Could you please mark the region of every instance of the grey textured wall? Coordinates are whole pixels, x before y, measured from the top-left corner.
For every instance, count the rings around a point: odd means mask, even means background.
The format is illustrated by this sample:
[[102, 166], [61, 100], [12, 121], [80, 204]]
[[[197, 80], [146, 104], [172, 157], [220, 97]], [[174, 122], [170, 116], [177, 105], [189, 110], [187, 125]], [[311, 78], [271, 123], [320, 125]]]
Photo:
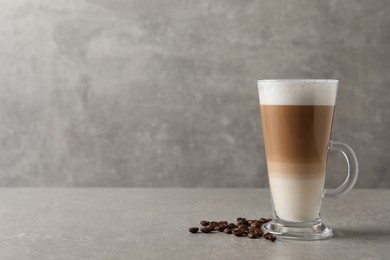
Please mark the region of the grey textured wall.
[[[341, 80], [332, 139], [347, 142], [355, 149], [360, 161], [359, 187], [390, 188], [390, 0], [362, 1], [340, 0], [336, 1], [308, 0], [283, 1], [227, 0], [148, 0], [111, 1], [101, 0], [16, 0], [0, 0], [0, 186], [142, 186], [225, 187], [266, 187], [267, 182], [256, 80], [267, 78], [336, 78]], [[327, 185], [335, 185], [342, 179], [344, 168], [338, 157], [333, 155]]]

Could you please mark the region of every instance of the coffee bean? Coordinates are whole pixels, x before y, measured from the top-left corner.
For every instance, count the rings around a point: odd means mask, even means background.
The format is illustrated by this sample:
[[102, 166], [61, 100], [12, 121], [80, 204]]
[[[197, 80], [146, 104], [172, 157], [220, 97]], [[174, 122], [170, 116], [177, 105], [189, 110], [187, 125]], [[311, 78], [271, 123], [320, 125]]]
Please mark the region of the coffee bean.
[[[261, 229], [262, 225], [273, 220], [270, 218], [261, 218], [258, 220], [251, 219], [247, 219], [242, 217], [237, 217], [237, 223], [230, 223], [227, 221], [211, 221], [203, 220], [199, 223], [204, 227], [200, 229], [201, 232], [205, 233], [209, 233], [218, 230], [219, 232], [223, 232], [227, 234], [233, 234], [238, 237], [244, 237], [246, 236], [251, 239], [256, 239], [262, 236], [267, 240], [274, 242], [276, 241], [277, 237], [270, 233], [265, 234]], [[198, 227], [192, 227], [188, 229], [190, 233], [195, 233], [200, 232]]]
[[242, 220], [245, 220], [246, 222], [246, 218], [239, 217], [236, 219], [238, 223], [240, 221]]
[[256, 235], [261, 236], [263, 235], [263, 231], [259, 228], [251, 228], [250, 231], [255, 233]]
[[232, 234], [232, 230], [230, 228], [226, 228], [222, 231], [227, 234]]
[[189, 232], [193, 233], [197, 233], [199, 230], [199, 228], [197, 227], [191, 227], [190, 229], [189, 227]]
[[234, 235], [238, 237], [242, 237], [247, 235], [247, 233], [245, 231], [241, 230], [237, 230], [233, 232]]
[[240, 224], [239, 226], [238, 224], [238, 229], [245, 230], [249, 230], [248, 226], [244, 224]]
[[242, 224], [247, 225], [249, 225], [248, 221], [245, 219], [241, 219], [243, 220], [238, 221], [238, 225]]
[[255, 228], [260, 228], [261, 226], [259, 221], [256, 221], [254, 222], [249, 226]]
[[212, 230], [210, 228], [206, 227], [205, 228], [201, 228], [201, 232], [206, 233], [210, 233]]
[[223, 232], [224, 230], [225, 229], [229, 227], [226, 225], [220, 225], [220, 227], [219, 225], [217, 229], [219, 232]]
[[258, 238], [257, 234], [252, 232], [249, 232], [248, 234], [248, 238], [253, 239], [254, 239]]
[[210, 223], [206, 228], [210, 229], [210, 231], [214, 231], [216, 227]]
[[234, 223], [230, 223], [227, 225], [231, 228], [236, 228], [237, 227]]
[[203, 220], [199, 223], [203, 226], [207, 226], [211, 223], [209, 221]]

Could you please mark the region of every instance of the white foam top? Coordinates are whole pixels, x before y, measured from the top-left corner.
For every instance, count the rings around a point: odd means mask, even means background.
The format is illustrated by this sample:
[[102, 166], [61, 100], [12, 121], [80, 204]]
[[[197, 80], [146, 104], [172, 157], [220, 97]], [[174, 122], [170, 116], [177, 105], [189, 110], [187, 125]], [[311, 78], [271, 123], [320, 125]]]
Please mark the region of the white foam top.
[[335, 105], [337, 92], [338, 80], [313, 80], [310, 79], [306, 80], [258, 80], [258, 86], [259, 96], [261, 105], [331, 105]]

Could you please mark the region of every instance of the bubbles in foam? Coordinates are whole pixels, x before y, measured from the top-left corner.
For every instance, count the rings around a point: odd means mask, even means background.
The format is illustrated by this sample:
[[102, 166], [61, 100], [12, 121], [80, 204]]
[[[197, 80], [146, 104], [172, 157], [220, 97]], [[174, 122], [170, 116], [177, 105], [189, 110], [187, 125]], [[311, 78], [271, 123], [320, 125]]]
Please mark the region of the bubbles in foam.
[[260, 104], [265, 105], [335, 105], [338, 80], [259, 80], [258, 85]]

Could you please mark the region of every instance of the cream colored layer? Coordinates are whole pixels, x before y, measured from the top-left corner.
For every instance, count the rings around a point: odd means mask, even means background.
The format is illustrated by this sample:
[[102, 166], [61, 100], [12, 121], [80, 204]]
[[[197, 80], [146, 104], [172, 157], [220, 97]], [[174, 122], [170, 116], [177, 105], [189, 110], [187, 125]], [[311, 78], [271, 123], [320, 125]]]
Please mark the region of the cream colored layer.
[[313, 220], [318, 217], [322, 201], [322, 197], [324, 184], [324, 177], [318, 178], [309, 178], [311, 179], [304, 178], [300, 179], [294, 178], [287, 178], [273, 177], [283, 175], [281, 174], [270, 174], [269, 177], [271, 192], [273, 201], [274, 209], [279, 218], [287, 221], [298, 222], [304, 222]]
[[286, 163], [267, 161], [267, 164], [269, 176], [284, 178], [306, 178], [310, 179], [315, 178], [323, 178], [325, 174], [325, 163], [300, 164], [292, 163]]

